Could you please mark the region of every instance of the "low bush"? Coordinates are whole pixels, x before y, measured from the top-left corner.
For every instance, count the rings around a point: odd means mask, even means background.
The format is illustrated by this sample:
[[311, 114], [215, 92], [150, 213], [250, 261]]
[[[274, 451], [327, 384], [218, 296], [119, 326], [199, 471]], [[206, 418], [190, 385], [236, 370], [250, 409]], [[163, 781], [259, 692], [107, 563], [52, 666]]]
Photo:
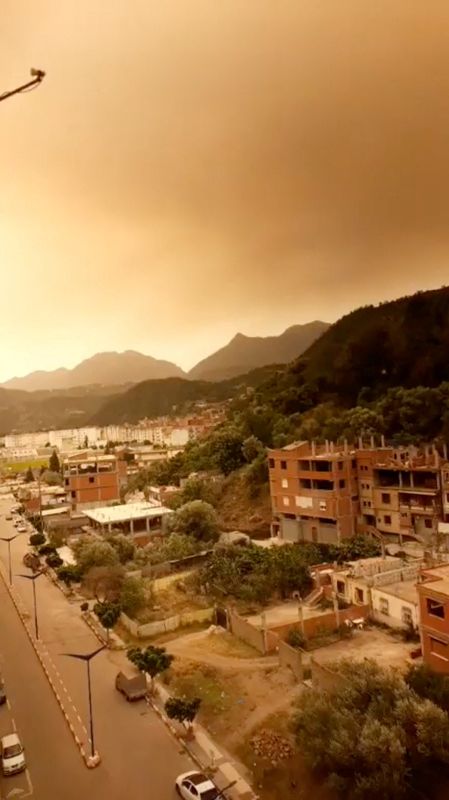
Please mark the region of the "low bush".
[[37, 547], [45, 544], [45, 536], [43, 533], [37, 532], [38, 533], [31, 534], [29, 538], [29, 544], [34, 547]]

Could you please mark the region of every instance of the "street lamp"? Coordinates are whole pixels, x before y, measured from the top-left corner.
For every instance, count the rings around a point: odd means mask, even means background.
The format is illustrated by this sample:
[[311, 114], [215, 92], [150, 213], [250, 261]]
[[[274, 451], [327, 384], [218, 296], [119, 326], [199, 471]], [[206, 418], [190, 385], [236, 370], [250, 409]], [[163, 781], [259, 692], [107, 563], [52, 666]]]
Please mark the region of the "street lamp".
[[33, 590], [34, 610], [35, 632], [36, 640], [40, 639], [39, 638], [38, 631], [37, 604], [36, 599], [36, 594], [35, 581], [43, 574], [43, 570], [32, 575], [19, 574], [18, 576], [32, 581]]
[[88, 700], [89, 708], [90, 735], [91, 749], [91, 757], [95, 758], [94, 733], [93, 719], [92, 698], [91, 685], [90, 662], [98, 653], [105, 649], [105, 645], [103, 645], [89, 654], [82, 654], [64, 653], [65, 656], [80, 660], [85, 662], [87, 667]]
[[29, 81], [12, 90], [6, 91], [0, 94], [0, 102], [9, 98], [14, 95], [34, 89], [40, 84], [45, 76], [45, 72], [39, 69], [31, 68], [30, 73], [32, 80]]
[[11, 553], [11, 542], [21, 534], [16, 534], [11, 537], [0, 537], [0, 541], [6, 542], [8, 545], [8, 553], [9, 573], [9, 581], [10, 587], [12, 584], [12, 576]]

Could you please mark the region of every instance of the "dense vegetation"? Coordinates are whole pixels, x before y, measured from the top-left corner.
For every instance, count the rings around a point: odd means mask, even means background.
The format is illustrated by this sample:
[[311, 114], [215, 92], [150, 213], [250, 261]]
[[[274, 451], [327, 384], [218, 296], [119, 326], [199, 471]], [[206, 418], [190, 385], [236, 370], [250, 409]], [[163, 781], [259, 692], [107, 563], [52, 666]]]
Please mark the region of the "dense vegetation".
[[354, 537], [342, 546], [333, 546], [305, 544], [298, 546], [293, 544], [278, 548], [262, 548], [252, 544], [238, 547], [224, 547], [215, 549], [211, 557], [199, 573], [199, 582], [206, 590], [208, 594], [223, 598], [230, 596], [243, 600], [266, 603], [275, 597], [282, 599], [291, 596], [292, 592], [297, 591], [304, 597], [311, 589], [310, 567], [321, 562], [335, 560], [341, 562], [346, 560], [377, 555], [379, 551], [376, 545], [362, 537]]
[[449, 719], [446, 713], [431, 701], [418, 696], [395, 670], [383, 670], [376, 662], [369, 660], [356, 663], [346, 660], [335, 666], [345, 681], [331, 694], [315, 689], [301, 693], [295, 726], [298, 748], [314, 771], [325, 777], [339, 797], [349, 800], [399, 800], [403, 798], [434, 797], [441, 785], [449, 779]]

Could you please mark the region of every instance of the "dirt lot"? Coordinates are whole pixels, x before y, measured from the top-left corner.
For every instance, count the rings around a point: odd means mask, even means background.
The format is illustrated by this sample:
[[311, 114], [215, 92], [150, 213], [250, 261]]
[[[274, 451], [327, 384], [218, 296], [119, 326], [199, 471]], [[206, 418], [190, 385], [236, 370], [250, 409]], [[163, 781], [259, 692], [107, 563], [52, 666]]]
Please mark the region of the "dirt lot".
[[223, 630], [210, 635], [207, 631], [188, 635], [166, 643], [167, 650], [176, 656], [169, 676], [170, 688], [181, 694], [201, 697], [203, 701], [198, 719], [204, 724], [223, 746], [232, 750], [245, 739], [249, 732], [274, 711], [288, 708], [301, 690], [289, 669], [278, 669], [277, 657], [263, 658], [254, 650]]
[[355, 631], [350, 639], [344, 639], [313, 651], [312, 656], [321, 663], [328, 663], [344, 658], [352, 658], [356, 660], [371, 658], [375, 659], [380, 665], [386, 667], [391, 666], [403, 670], [411, 663], [410, 652], [417, 647], [416, 643], [406, 643], [398, 636], [394, 636], [387, 631], [376, 627], [372, 627], [359, 631]]

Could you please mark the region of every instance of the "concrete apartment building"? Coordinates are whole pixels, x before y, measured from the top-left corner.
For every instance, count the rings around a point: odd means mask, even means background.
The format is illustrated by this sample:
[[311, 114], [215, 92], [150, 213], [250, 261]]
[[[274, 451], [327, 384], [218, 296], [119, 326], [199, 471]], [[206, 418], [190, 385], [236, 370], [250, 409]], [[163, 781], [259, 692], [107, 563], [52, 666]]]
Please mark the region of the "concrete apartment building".
[[302, 442], [286, 446], [280, 450], [269, 450], [269, 467], [270, 489], [274, 519], [272, 532], [289, 541], [304, 541], [326, 543], [336, 543], [355, 534], [359, 509], [357, 479], [357, 465], [355, 454], [346, 447], [341, 450], [332, 444], [320, 445], [314, 443]]
[[436, 567], [424, 569], [421, 573], [421, 579], [417, 586], [419, 599], [421, 646], [424, 661], [432, 670], [449, 675], [449, 564], [443, 564]]
[[442, 456], [433, 445], [422, 449], [410, 448], [375, 447], [373, 440], [368, 447], [359, 442], [356, 447], [338, 446], [332, 442], [319, 445], [313, 442], [298, 442], [281, 449], [269, 451], [269, 471], [273, 518], [273, 533], [289, 541], [312, 541], [324, 543], [338, 543], [356, 533], [377, 530], [389, 542], [419, 541], [427, 546], [435, 542], [442, 524], [449, 522], [449, 464], [446, 451]]
[[63, 470], [64, 487], [67, 493], [67, 498], [73, 510], [103, 506], [120, 500], [120, 489], [126, 482], [126, 462], [119, 460], [115, 455], [104, 455], [92, 456], [81, 453], [64, 458], [62, 466]]

